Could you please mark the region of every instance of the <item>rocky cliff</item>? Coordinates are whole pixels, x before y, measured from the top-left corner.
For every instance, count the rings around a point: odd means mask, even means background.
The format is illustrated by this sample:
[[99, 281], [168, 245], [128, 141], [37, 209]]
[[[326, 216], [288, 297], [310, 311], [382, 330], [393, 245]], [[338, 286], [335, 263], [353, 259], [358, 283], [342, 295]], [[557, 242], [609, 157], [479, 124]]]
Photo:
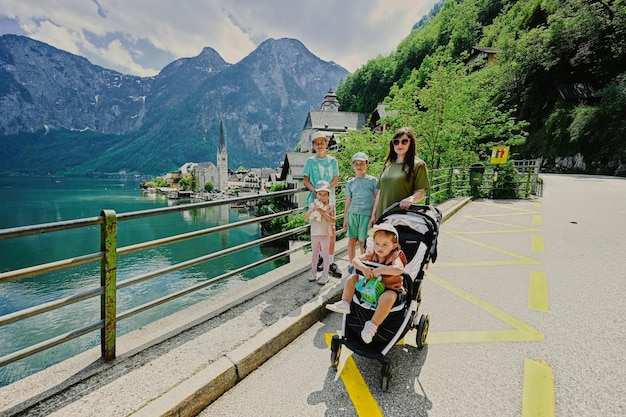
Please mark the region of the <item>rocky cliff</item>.
[[[310, 53], [301, 42], [291, 39], [267, 40], [248, 56], [236, 64], [226, 63], [216, 51], [208, 47], [195, 57], [180, 59], [169, 64], [156, 77], [144, 78], [126, 75], [91, 64], [87, 60], [26, 37], [6, 35], [0, 37], [0, 151], [4, 155], [0, 172], [39, 173], [43, 170], [78, 174], [122, 171], [155, 174], [173, 169], [188, 161], [214, 161], [219, 138], [219, 122], [223, 120], [231, 168], [242, 165], [247, 167], [274, 166], [296, 145], [309, 109], [318, 109], [329, 87], [334, 89], [349, 72], [334, 63], [324, 61]], [[59, 158], [60, 148], [64, 148], [63, 158]]]

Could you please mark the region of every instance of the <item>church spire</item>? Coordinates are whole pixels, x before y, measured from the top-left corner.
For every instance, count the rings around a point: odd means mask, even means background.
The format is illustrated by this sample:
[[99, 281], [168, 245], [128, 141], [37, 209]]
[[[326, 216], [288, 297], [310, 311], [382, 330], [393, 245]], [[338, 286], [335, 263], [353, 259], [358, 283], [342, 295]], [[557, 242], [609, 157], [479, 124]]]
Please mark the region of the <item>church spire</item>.
[[220, 118], [220, 124], [219, 143], [219, 147], [218, 149], [220, 152], [223, 151], [225, 152], [226, 148], [224, 133], [223, 124], [222, 120]]
[[217, 186], [221, 192], [226, 192], [228, 189], [228, 158], [223, 125], [222, 119], [220, 117], [220, 131], [219, 144], [217, 152], [217, 157], [218, 179], [219, 184]]

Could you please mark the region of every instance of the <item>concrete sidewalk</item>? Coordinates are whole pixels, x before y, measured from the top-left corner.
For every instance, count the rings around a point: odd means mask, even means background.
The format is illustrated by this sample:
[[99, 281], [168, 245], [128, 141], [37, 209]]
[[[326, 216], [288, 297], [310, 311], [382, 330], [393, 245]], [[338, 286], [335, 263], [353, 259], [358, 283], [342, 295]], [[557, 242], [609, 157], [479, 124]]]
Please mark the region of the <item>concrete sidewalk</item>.
[[[120, 338], [118, 342], [118, 356], [112, 363], [104, 363], [100, 358], [100, 349], [96, 348], [6, 387], [0, 388], [0, 416], [84, 416], [89, 415], [112, 416], [192, 416], [196, 414], [326, 315], [325, 303], [339, 299], [343, 287], [341, 279], [333, 279], [323, 287], [307, 281], [310, 268], [310, 254], [299, 253], [291, 256], [290, 263], [271, 272], [227, 290], [216, 299], [207, 300]], [[444, 215], [444, 221], [469, 202], [470, 198], [450, 199], [439, 206]], [[335, 258], [345, 277], [348, 264], [346, 251], [347, 239], [337, 241]]]

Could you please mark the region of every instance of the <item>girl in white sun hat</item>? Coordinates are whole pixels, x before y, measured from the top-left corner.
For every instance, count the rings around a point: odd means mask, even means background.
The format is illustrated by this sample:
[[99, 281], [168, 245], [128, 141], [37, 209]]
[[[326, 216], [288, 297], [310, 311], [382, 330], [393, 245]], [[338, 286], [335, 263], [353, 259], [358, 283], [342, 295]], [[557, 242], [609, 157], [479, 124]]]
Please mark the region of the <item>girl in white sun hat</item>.
[[[310, 222], [310, 228], [312, 255], [311, 275], [308, 280], [311, 282], [315, 281], [322, 286], [329, 281], [328, 275], [330, 264], [330, 244], [334, 229], [334, 225], [336, 218], [336, 213], [335, 204], [330, 201], [330, 193], [331, 189], [328, 181], [322, 180], [318, 180], [315, 186], [315, 194], [316, 198], [311, 202], [305, 215], [305, 221]], [[318, 279], [317, 276], [317, 265], [320, 254], [323, 260], [322, 276]]]
[[384, 285], [384, 289], [376, 301], [376, 309], [371, 319], [366, 321], [360, 336], [365, 343], [370, 343], [379, 326], [387, 317], [398, 297], [404, 291], [402, 274], [407, 261], [405, 255], [400, 249], [398, 231], [390, 224], [379, 224], [374, 226], [367, 232], [374, 240], [373, 250], [354, 258], [352, 262], [356, 269], [362, 273], [364, 277], [360, 277], [357, 273], [350, 275], [346, 280], [341, 300], [333, 304], [326, 304], [327, 309], [344, 314], [350, 314], [350, 305], [357, 286], [365, 286], [371, 280], [379, 280]]

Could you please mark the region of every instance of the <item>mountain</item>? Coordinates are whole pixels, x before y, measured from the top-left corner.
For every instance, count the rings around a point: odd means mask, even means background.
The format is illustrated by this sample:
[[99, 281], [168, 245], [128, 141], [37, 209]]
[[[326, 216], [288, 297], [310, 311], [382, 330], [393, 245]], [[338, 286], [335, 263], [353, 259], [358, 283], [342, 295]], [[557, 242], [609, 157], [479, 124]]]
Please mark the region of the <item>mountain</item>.
[[141, 127], [145, 107], [144, 98], [149, 92], [153, 80], [126, 75], [91, 64], [87, 59], [53, 48], [46, 44], [17, 35], [5, 35], [0, 37], [0, 136], [22, 132], [31, 132], [47, 127], [97, 131], [111, 133], [120, 133]]
[[4, 174], [27, 173], [45, 173], [86, 174], [121, 171], [154, 174], [170, 171], [187, 162], [214, 161], [219, 140], [219, 123], [223, 121], [230, 168], [276, 166], [299, 141], [300, 133], [309, 110], [318, 109], [328, 88], [335, 88], [349, 72], [335, 63], [323, 61], [314, 55], [299, 41], [292, 39], [269, 39], [237, 64], [227, 64], [214, 49], [207, 47], [196, 57], [179, 59], [166, 66], [157, 76], [145, 78], [126, 75], [91, 64], [88, 60], [23, 36], [5, 35], [0, 37], [0, 151], [3, 155], [0, 170]]

